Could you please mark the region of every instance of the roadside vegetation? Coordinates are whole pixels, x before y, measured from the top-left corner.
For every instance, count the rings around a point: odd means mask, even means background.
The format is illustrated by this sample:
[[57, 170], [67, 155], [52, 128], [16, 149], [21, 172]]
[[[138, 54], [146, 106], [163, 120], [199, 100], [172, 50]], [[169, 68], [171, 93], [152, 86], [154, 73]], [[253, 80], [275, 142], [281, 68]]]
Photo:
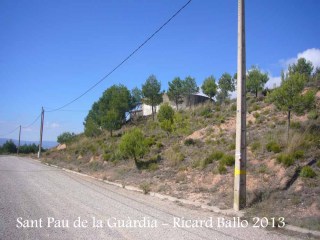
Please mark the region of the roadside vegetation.
[[[163, 104], [156, 113], [156, 106], [162, 102], [161, 84], [153, 74], [142, 84], [142, 89], [136, 88], [130, 91], [124, 85], [115, 85], [107, 89], [99, 100], [94, 103], [84, 122], [85, 133], [78, 135], [64, 133], [58, 137], [59, 144], [65, 143], [67, 147], [63, 150], [51, 149], [44, 154], [44, 161], [50, 164], [55, 164], [81, 172], [85, 172], [110, 181], [118, 181], [124, 185], [134, 185], [141, 188], [146, 193], [153, 191], [189, 199], [224, 208], [232, 208], [235, 143], [235, 127], [236, 101], [230, 99], [230, 92], [235, 90], [236, 75], [225, 73], [217, 80], [212, 75], [205, 79], [199, 89], [192, 77], [188, 76], [184, 80], [177, 77], [170, 82], [167, 93], [173, 105]], [[282, 75], [281, 86], [271, 90], [264, 87], [269, 77], [254, 65], [247, 73], [247, 131], [248, 151], [247, 176], [248, 216], [276, 217], [280, 216], [285, 218], [286, 222], [300, 226], [307, 226], [320, 231], [320, 126], [319, 105], [320, 69], [313, 69], [312, 64], [300, 58], [297, 63], [290, 66], [287, 73]], [[152, 106], [152, 115], [128, 121], [126, 113], [142, 102]], [[182, 108], [183, 99], [187, 99], [200, 89], [211, 98], [208, 102], [195, 106], [191, 104]]]
[[[8, 140], [1, 146], [0, 147], [0, 154], [16, 154], [18, 151], [18, 147], [12, 140]], [[28, 144], [30, 145], [25, 144], [23, 145], [21, 145], [19, 149], [19, 153], [26, 154], [34, 154], [38, 152], [39, 150], [39, 146], [35, 144]], [[42, 152], [46, 150], [42, 148]]]

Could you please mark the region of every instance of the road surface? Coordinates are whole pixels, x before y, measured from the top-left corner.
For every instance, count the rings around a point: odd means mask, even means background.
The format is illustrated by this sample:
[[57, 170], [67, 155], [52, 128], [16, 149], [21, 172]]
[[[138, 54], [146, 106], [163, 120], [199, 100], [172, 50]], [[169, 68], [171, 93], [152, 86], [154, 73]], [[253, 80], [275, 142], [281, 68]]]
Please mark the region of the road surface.
[[[208, 239], [295, 239], [275, 231], [269, 231], [259, 228], [254, 228], [250, 225], [246, 227], [231, 227], [227, 228], [222, 226], [222, 220], [231, 220], [233, 219], [202, 210], [192, 210], [168, 201], [106, 184], [106, 183], [55, 168], [44, 165], [32, 159], [9, 156], [0, 156], [0, 240], [15, 239], [133, 239], [144, 239], [148, 240], [160, 238], [165, 239], [189, 240]], [[220, 220], [221, 227], [217, 227]]]

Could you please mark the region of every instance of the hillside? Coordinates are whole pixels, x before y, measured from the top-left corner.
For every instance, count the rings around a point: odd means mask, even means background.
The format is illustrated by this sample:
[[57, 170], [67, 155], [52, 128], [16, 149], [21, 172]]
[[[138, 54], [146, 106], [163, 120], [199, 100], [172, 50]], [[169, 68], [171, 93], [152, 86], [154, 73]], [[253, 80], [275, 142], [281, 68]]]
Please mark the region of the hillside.
[[[123, 185], [132, 185], [180, 198], [198, 201], [211, 206], [216, 206], [222, 209], [232, 208], [233, 196], [233, 187], [235, 136], [235, 118], [236, 110], [235, 101], [221, 105], [205, 104], [197, 107], [176, 112], [173, 132], [168, 134], [161, 129], [157, 120], [153, 121], [151, 117], [140, 118], [123, 126], [120, 130], [114, 132], [113, 137], [106, 131], [96, 138], [89, 138], [82, 134], [77, 136], [62, 150], [52, 149], [46, 152], [43, 157], [44, 162], [57, 165], [77, 171], [87, 173], [111, 181], [119, 182]], [[289, 141], [287, 143], [286, 124], [286, 114], [277, 110], [274, 105], [265, 102], [264, 97], [248, 97], [247, 134], [248, 145], [247, 180], [247, 216], [274, 217], [284, 217], [287, 223], [320, 231], [320, 119], [319, 114], [320, 92], [317, 92], [317, 115], [314, 111], [301, 116], [293, 115], [291, 124]], [[132, 159], [125, 159], [118, 146], [122, 135], [134, 127], [140, 128], [144, 133], [149, 150], [139, 162], [138, 169]], [[307, 174], [311, 172], [316, 176], [312, 176]], [[312, 168], [302, 168], [308, 165]]]

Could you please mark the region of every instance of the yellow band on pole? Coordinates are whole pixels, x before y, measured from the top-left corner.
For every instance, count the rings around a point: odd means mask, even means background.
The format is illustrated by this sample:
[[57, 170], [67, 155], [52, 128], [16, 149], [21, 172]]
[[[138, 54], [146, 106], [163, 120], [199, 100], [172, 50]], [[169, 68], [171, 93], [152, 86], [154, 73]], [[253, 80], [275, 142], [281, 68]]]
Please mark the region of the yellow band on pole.
[[235, 175], [245, 175], [246, 173], [246, 171], [245, 170], [241, 170], [236, 168], [235, 171]]

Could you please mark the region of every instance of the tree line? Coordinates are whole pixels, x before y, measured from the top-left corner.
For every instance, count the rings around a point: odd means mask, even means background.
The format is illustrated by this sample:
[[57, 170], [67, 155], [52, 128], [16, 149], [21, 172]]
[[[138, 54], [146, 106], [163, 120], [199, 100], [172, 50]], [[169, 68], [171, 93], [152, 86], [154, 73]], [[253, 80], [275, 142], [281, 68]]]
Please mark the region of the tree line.
[[[0, 145], [0, 154], [14, 154], [18, 152], [18, 148], [15, 143], [11, 140], [7, 140], [1, 147]], [[19, 149], [19, 153], [28, 154], [33, 153], [37, 153], [39, 149], [39, 146], [33, 143], [34, 144], [28, 144], [21, 145]], [[42, 151], [46, 151], [43, 149], [42, 147]]]
[[[93, 137], [99, 135], [104, 129], [109, 131], [111, 135], [125, 123], [127, 118], [126, 113], [138, 106], [141, 102], [151, 106], [153, 120], [156, 112], [156, 106], [162, 103], [162, 96], [164, 92], [161, 89], [161, 82], [157, 79], [155, 75], [150, 75], [140, 89], [136, 87], [130, 91], [127, 87], [121, 84], [112, 86], [107, 88], [98, 101], [93, 104], [91, 109], [85, 119], [84, 122], [85, 135]], [[307, 61], [302, 57], [297, 63], [289, 66], [287, 73], [282, 72], [282, 82], [280, 87], [272, 93], [268, 99], [281, 109], [288, 109], [288, 113], [301, 111], [302, 108], [306, 108], [311, 105], [311, 93], [304, 97], [300, 96], [303, 87], [307, 84], [319, 81], [320, 72], [319, 68], [315, 69], [314, 74], [312, 63]], [[214, 76], [207, 77], [203, 82], [201, 86], [202, 92], [208, 96], [213, 103], [222, 104], [230, 98], [230, 93], [236, 90], [237, 74], [231, 75], [225, 72], [217, 81]], [[177, 77], [168, 82], [168, 89], [166, 92], [169, 98], [175, 105], [177, 110], [182, 102], [186, 99], [190, 108], [190, 97], [200, 91], [194, 78], [189, 76], [184, 79]], [[247, 71], [246, 80], [246, 85], [247, 93], [251, 93], [258, 98], [258, 93], [264, 91], [265, 95], [269, 90], [264, 88], [269, 78], [268, 73], [261, 71], [257, 66], [253, 66]], [[291, 96], [291, 101], [280, 101], [279, 95], [285, 95], [285, 92]], [[298, 88], [295, 92], [289, 93], [286, 89], [292, 83]], [[308, 95], [310, 99], [303, 104], [297, 105], [292, 102], [298, 102], [308, 97]], [[282, 100], [290, 98], [288, 97], [282, 97]], [[299, 84], [296, 82], [304, 82]]]

